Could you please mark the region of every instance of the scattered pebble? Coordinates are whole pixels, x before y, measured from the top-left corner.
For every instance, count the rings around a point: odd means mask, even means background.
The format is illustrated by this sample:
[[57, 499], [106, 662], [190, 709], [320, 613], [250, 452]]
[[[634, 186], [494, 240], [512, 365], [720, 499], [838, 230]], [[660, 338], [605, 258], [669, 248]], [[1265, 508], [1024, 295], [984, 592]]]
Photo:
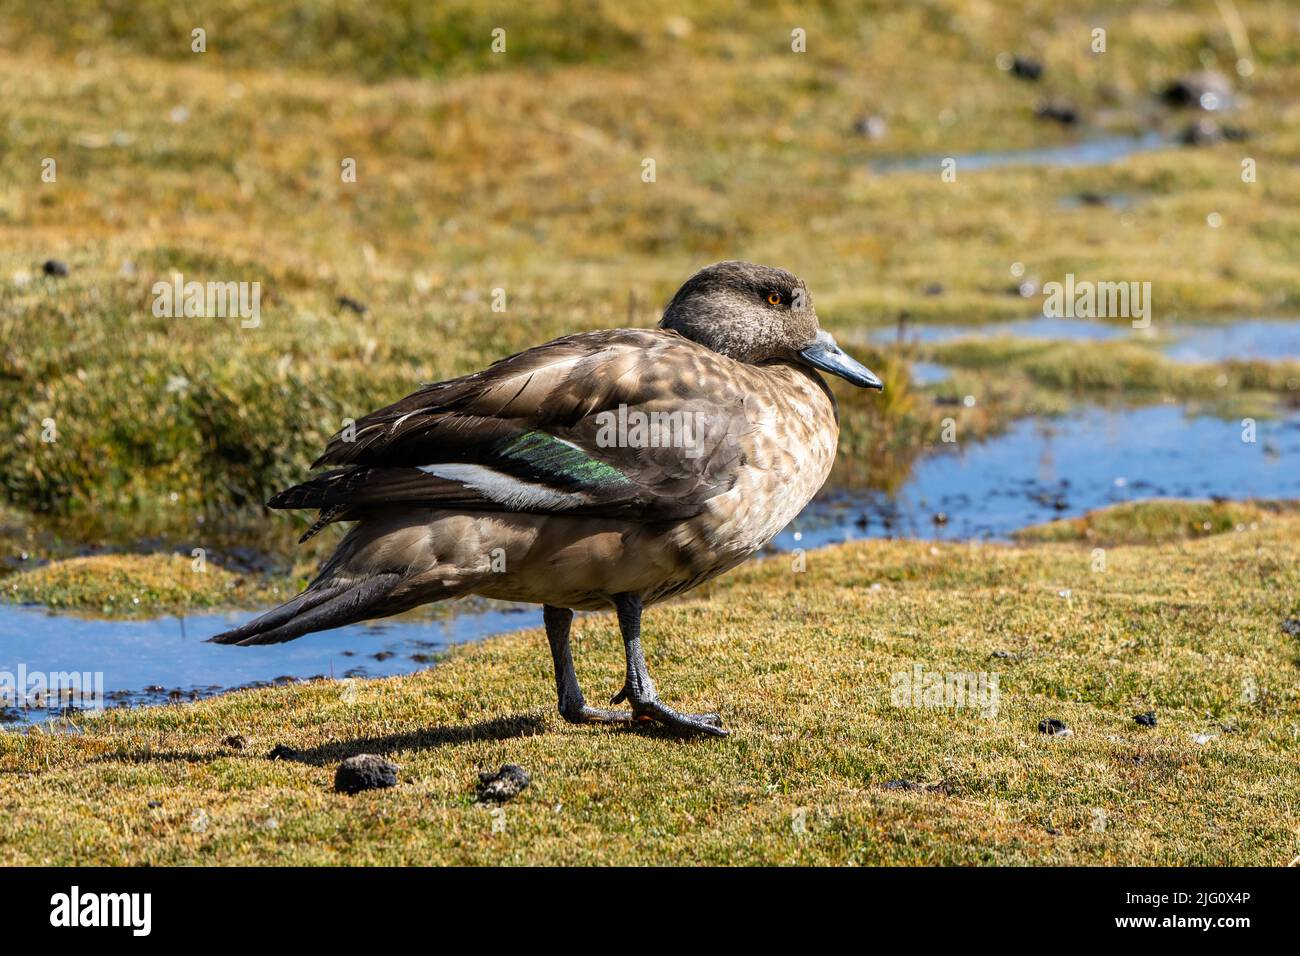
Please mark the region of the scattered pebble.
[[932, 297], [941, 295], [944, 293], [945, 289], [942, 283], [936, 282], [932, 282], [925, 287], [924, 291], [924, 295]]
[[398, 783], [398, 767], [385, 759], [371, 754], [362, 754], [345, 759], [336, 770], [334, 785], [336, 791], [350, 794], [354, 794], [365, 790], [392, 787]]
[[43, 273], [48, 276], [61, 277], [67, 277], [70, 272], [66, 263], [55, 259], [45, 260], [42, 266]]
[[1041, 721], [1038, 726], [1039, 733], [1056, 736], [1072, 736], [1073, 732], [1064, 722], [1056, 718], [1048, 718]]
[[156, 809], [162, 807], [162, 802], [157, 800], [150, 800], [147, 805], [150, 809]]
[[1041, 62], [1032, 58], [1017, 55], [1012, 58], [1010, 72], [1017, 77], [1031, 81], [1036, 81], [1041, 78], [1045, 68]]
[[477, 791], [479, 801], [505, 802], [513, 798], [530, 784], [531, 780], [528, 774], [519, 766], [512, 764], [505, 764], [494, 774], [480, 772]]
[[1183, 76], [1167, 84], [1160, 93], [1161, 97], [1167, 105], [1179, 108], [1198, 108], [1210, 111], [1228, 108], [1231, 104], [1233, 92], [1231, 83], [1223, 74], [1213, 71], [1203, 71]]
[[1140, 725], [1148, 727], [1155, 727], [1157, 724], [1157, 718], [1154, 711], [1149, 711], [1134, 715], [1133, 720]]
[[284, 745], [276, 745], [268, 755], [268, 759], [273, 760], [299, 760], [301, 757], [301, 753], [295, 749]]
[[356, 299], [346, 296], [340, 296], [336, 299], [339, 307], [348, 309], [359, 315], [364, 315], [368, 310], [368, 306]]
[[1300, 637], [1300, 618], [1291, 618], [1282, 623], [1282, 630], [1289, 636], [1296, 637]]
[[887, 123], [881, 116], [864, 116], [856, 121], [854, 129], [857, 134], [873, 140], [879, 140], [885, 137], [887, 133]]

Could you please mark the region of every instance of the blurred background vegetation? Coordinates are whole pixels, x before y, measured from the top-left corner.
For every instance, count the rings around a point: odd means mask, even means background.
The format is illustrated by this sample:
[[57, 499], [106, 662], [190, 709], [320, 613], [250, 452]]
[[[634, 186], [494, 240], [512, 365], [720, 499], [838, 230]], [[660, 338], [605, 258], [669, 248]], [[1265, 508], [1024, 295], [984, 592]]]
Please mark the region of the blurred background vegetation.
[[[283, 550], [300, 515], [265, 523], [259, 501], [302, 475], [324, 440], [343, 423], [426, 382], [465, 372], [574, 329], [653, 324], [676, 286], [695, 269], [724, 257], [786, 266], [807, 279], [823, 322], [884, 373], [891, 386], [880, 400], [849, 394], [837, 484], [895, 488], [950, 415], [975, 439], [1024, 414], [1053, 414], [1086, 397], [1154, 402], [1170, 396], [1266, 409], [1296, 402], [1296, 363], [1233, 362], [1187, 367], [1131, 343], [975, 343], [926, 349], [885, 346], [870, 330], [905, 322], [981, 322], [1025, 316], [1040, 308], [1008, 270], [1017, 261], [1033, 276], [1091, 275], [1152, 281], [1163, 320], [1284, 313], [1300, 308], [1299, 14], [1290, 3], [1102, 1], [1078, 12], [1054, 3], [947, 0], [913, 3], [535, 3], [295, 2], [1, 2], [0, 13], [0, 431], [0, 485], [13, 538], [37, 525], [63, 542], [149, 550], [197, 542]], [[189, 280], [261, 282], [262, 325], [245, 330], [236, 319], [154, 317], [151, 287], [177, 273]], [[1204, 69], [1227, 75], [1245, 140], [1181, 146], [1192, 118], [1161, 100], [1169, 83]], [[963, 156], [1145, 134], [1163, 146], [1103, 166], [1011, 165], [964, 174]], [[956, 372], [944, 385], [918, 386], [908, 371], [915, 359], [941, 359]], [[938, 157], [958, 156], [958, 181], [940, 182]], [[1244, 154], [1258, 161], [1258, 182], [1240, 181]], [[43, 159], [57, 161], [57, 182], [41, 181]], [[494, 288], [506, 290], [507, 312], [490, 310]], [[806, 53], [791, 52], [793, 29], [806, 31]], [[344, 159], [356, 159], [356, 183], [341, 180]], [[495, 28], [506, 30], [506, 53], [490, 49]], [[206, 30], [206, 52], [192, 52], [193, 29]], [[1106, 29], [1106, 52], [1092, 51], [1095, 28]], [[59, 440], [42, 442], [43, 421], [53, 419]], [[644, 159], [655, 159], [655, 182], [641, 180]], [[1139, 197], [1121, 212], [1103, 200]]]

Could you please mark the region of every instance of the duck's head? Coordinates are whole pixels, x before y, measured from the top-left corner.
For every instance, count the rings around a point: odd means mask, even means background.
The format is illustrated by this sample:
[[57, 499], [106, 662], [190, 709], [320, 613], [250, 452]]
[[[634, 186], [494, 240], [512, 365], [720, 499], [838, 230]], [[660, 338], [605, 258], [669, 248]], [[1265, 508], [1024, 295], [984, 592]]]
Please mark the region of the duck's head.
[[883, 383], [875, 374], [842, 351], [830, 334], [820, 328], [808, 289], [800, 278], [784, 270], [743, 261], [724, 261], [699, 270], [679, 289], [665, 311], [659, 327], [669, 329], [732, 359], [753, 364], [778, 361], [799, 363], [834, 374], [861, 388], [883, 389]]

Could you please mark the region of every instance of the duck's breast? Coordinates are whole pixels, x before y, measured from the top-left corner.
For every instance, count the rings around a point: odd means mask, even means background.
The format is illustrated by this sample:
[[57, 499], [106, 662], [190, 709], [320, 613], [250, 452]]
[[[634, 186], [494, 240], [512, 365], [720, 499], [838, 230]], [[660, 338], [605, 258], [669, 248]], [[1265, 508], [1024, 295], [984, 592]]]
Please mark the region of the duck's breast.
[[833, 395], [815, 372], [790, 365], [780, 364], [747, 368], [754, 381], [745, 402], [750, 428], [738, 437], [745, 454], [733, 488], [709, 501], [701, 514], [682, 523], [676, 534], [677, 543], [692, 556], [692, 563], [715, 574], [734, 566], [766, 545], [799, 514], [826, 481], [834, 461], [838, 438], [838, 415]]

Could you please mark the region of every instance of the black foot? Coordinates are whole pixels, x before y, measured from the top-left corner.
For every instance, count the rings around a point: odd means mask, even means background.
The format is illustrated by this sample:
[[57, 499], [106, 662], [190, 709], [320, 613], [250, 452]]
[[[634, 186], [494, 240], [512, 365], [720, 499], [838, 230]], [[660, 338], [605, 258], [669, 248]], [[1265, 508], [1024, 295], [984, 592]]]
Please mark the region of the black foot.
[[631, 724], [634, 719], [630, 712], [618, 710], [610, 710], [590, 707], [585, 705], [579, 707], [561, 711], [561, 716], [570, 723], [579, 724], [607, 723], [612, 724]]
[[653, 721], [683, 734], [703, 734], [715, 736], [728, 736], [729, 732], [723, 728], [720, 715], [713, 713], [685, 713], [676, 711], [659, 700], [657, 696], [646, 699], [634, 699], [629, 692], [627, 685], [610, 701], [613, 705], [626, 699], [630, 702], [633, 720], [645, 722]]

